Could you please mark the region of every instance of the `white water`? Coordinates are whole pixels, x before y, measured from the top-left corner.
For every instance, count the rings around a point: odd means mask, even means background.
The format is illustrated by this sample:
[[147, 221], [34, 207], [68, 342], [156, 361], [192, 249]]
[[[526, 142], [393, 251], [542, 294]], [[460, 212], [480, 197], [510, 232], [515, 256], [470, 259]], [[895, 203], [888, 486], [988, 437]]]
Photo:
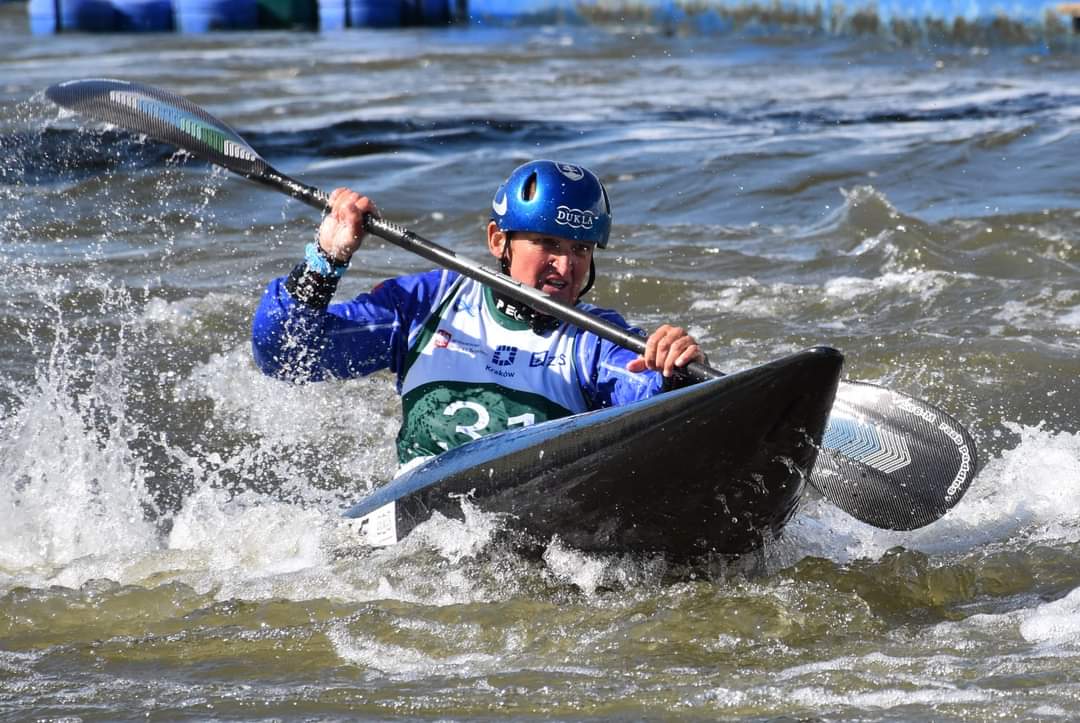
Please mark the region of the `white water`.
[[[19, 391], [18, 406], [4, 419], [0, 441], [0, 475], [17, 483], [0, 488], [0, 562], [4, 586], [57, 584], [74, 588], [102, 576], [125, 584], [174, 579], [220, 597], [365, 600], [377, 596], [439, 604], [472, 599], [468, 581], [443, 579], [430, 595], [417, 594], [418, 584], [399, 589], [378, 582], [383, 568], [426, 547], [453, 565], [485, 549], [499, 526], [499, 520], [469, 507], [464, 523], [438, 517], [417, 529], [397, 550], [378, 550], [343, 577], [340, 559], [357, 553], [331, 494], [306, 484], [304, 466], [292, 463], [290, 449], [341, 435], [356, 452], [326, 461], [344, 478], [390, 476], [394, 461], [387, 440], [397, 420], [388, 378], [298, 388], [261, 377], [240, 347], [214, 356], [175, 386], [179, 395], [210, 400], [214, 405], [213, 423], [246, 430], [254, 441], [226, 455], [217, 450], [183, 450], [170, 445], [166, 432], [137, 428], [127, 416], [124, 370], [137, 350], [123, 344], [113, 357], [98, 351], [87, 373], [78, 373], [63, 318], [58, 314], [54, 346], [29, 387]], [[767, 553], [773, 570], [810, 555], [841, 562], [878, 558], [897, 545], [935, 555], [961, 555], [990, 545], [1016, 544], [1016, 540], [1051, 543], [1080, 541], [1080, 435], [1008, 423], [1019, 443], [986, 462], [963, 501], [939, 522], [913, 533], [891, 533], [862, 524], [822, 501], [809, 501]], [[183, 461], [195, 484], [163, 534], [145, 515], [147, 465], [128, 444], [140, 432], [157, 435], [168, 456]], [[543, 558], [552, 575], [591, 593], [601, 585], [633, 584], [660, 574], [627, 559], [581, 554], [553, 540]], [[275, 466], [294, 495], [287, 502], [272, 495], [226, 489], [223, 473], [252, 474], [269, 465]], [[174, 314], [157, 303], [137, 321], [157, 323], [183, 313], [184, 301]], [[107, 431], [86, 422], [90, 409], [109, 418]], [[1076, 607], [1057, 606], [1055, 615], [1073, 619]], [[83, 389], [74, 378], [90, 379]]]

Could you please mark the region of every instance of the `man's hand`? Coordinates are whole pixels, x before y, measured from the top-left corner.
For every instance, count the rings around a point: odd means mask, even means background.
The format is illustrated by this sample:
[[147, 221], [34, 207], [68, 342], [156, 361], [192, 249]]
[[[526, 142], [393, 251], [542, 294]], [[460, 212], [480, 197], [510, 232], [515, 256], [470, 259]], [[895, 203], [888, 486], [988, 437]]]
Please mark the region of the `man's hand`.
[[346, 264], [360, 246], [364, 236], [364, 217], [369, 214], [378, 216], [377, 208], [370, 199], [346, 188], [336, 188], [329, 197], [331, 209], [320, 225], [319, 232], [319, 245], [323, 252], [339, 264]]
[[627, 364], [627, 370], [635, 373], [649, 369], [661, 371], [664, 377], [671, 377], [677, 367], [683, 367], [694, 361], [705, 363], [705, 355], [694, 338], [683, 329], [664, 324], [647, 337], [645, 353]]

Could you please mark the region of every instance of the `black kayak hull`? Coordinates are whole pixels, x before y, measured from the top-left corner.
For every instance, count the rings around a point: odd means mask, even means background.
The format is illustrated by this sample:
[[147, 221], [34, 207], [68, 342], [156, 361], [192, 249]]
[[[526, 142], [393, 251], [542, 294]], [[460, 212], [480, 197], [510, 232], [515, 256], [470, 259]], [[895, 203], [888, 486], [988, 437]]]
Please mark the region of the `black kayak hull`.
[[843, 356], [834, 349], [819, 347], [741, 372], [668, 393], [635, 404], [580, 414], [518, 430], [486, 437], [450, 451], [397, 478], [347, 511], [369, 544], [393, 544], [436, 512], [460, 519], [462, 494], [484, 512], [504, 513], [511, 524], [543, 542], [554, 537], [579, 550], [610, 552], [661, 552], [680, 559], [712, 552], [736, 554], [754, 549], [779, 533], [796, 509], [815, 460], [839, 381]]

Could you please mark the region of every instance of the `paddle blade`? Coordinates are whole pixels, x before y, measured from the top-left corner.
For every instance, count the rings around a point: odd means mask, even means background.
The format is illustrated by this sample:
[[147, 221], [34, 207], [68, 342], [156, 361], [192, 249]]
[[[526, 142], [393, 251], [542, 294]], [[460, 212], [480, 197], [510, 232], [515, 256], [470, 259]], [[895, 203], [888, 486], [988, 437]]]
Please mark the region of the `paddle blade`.
[[871, 384], [845, 382], [839, 389], [822, 442], [822, 447], [809, 481], [825, 498], [859, 520], [883, 529], [913, 530], [937, 520], [959, 501], [970, 485], [977, 468], [976, 447], [967, 430], [944, 412], [925, 403]]
[[269, 166], [232, 128], [187, 99], [159, 88], [121, 80], [107, 79], [86, 79], [62, 82], [48, 87], [45, 92], [50, 100], [62, 107], [179, 147], [225, 168], [251, 178], [257, 178], [267, 173]]

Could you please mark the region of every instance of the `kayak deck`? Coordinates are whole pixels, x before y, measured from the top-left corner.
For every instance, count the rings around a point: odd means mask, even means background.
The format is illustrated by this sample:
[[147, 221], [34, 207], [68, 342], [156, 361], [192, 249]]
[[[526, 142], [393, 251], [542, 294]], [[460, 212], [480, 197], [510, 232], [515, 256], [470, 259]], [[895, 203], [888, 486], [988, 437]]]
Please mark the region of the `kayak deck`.
[[838, 384], [843, 356], [832, 348], [818, 347], [734, 374], [661, 395], [639, 403], [575, 415], [515, 431], [488, 436], [445, 453], [387, 484], [347, 511], [371, 544], [392, 544], [436, 512], [461, 520], [460, 496], [465, 495], [483, 511], [507, 514], [511, 526], [521, 529], [543, 542], [555, 536], [570, 546], [587, 551], [663, 552], [679, 559], [710, 552], [736, 554], [752, 550], [779, 533], [799, 504], [807, 474], [813, 467]]

